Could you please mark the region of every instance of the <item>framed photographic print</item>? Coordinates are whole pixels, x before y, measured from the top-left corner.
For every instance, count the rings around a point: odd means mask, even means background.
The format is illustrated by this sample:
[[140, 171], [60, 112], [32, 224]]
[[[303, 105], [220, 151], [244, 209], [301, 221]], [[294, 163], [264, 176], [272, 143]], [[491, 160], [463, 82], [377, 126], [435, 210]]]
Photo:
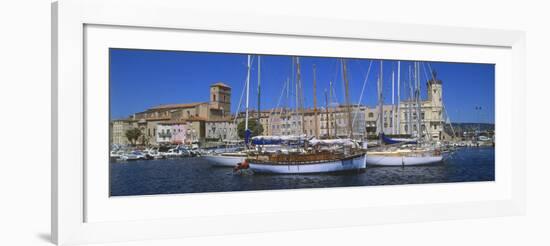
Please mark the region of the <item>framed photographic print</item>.
[[524, 213], [524, 81], [524, 36], [523, 32], [293, 17], [262, 16], [191, 9], [183, 3], [84, 1], [65, 0], [53, 4], [53, 103], [52, 234], [57, 244], [104, 242], [239, 233], [244, 228], [249, 232], [352, 226], [386, 223], [513, 215]]

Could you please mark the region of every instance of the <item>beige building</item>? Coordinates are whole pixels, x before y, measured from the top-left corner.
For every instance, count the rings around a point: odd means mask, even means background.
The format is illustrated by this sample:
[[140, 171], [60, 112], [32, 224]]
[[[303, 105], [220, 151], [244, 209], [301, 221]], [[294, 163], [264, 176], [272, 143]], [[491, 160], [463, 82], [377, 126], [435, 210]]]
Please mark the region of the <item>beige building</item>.
[[125, 120], [115, 120], [110, 123], [110, 138], [111, 144], [120, 145], [126, 145], [130, 144], [125, 134], [127, 130], [131, 129], [131, 124], [129, 121]]
[[420, 115], [417, 114], [417, 103], [409, 101], [402, 102], [400, 106], [401, 118], [399, 129], [399, 133], [406, 134], [418, 135], [420, 128], [421, 134], [419, 135], [424, 135], [434, 140], [442, 140], [444, 137], [443, 130], [445, 122], [444, 118], [442, 98], [442, 84], [441, 80], [436, 79], [432, 79], [428, 82], [427, 93], [427, 100], [420, 100]]
[[133, 114], [130, 119], [137, 120], [144, 120], [148, 121], [157, 120], [192, 120], [196, 119], [209, 120], [220, 120], [230, 116], [231, 94], [231, 88], [223, 83], [219, 82], [210, 86], [210, 101], [206, 102], [202, 102], [178, 104], [168, 104], [155, 106], [150, 108], [145, 111]]
[[320, 132], [319, 136], [323, 138], [330, 137], [338, 137], [342, 138], [350, 136], [349, 126], [348, 122], [351, 120], [352, 137], [357, 138], [363, 138], [367, 134], [366, 121], [366, 117], [365, 115], [369, 108], [362, 106], [357, 106], [355, 105], [350, 108], [350, 113], [348, 116], [348, 109], [344, 106], [340, 106], [335, 108], [325, 109], [321, 109], [321, 114], [319, 117]]
[[239, 138], [237, 132], [237, 123], [230, 119], [225, 120], [210, 120], [205, 122], [205, 134], [206, 134], [205, 138], [208, 140], [218, 141], [219, 140], [238, 140]]
[[125, 135], [125, 131], [132, 128], [138, 128], [142, 131], [142, 135], [137, 143], [147, 145], [157, 145], [161, 143], [174, 142], [179, 142], [181, 139], [170, 141], [165, 139], [159, 138], [159, 129], [165, 129], [170, 122], [179, 122], [186, 125], [186, 131], [190, 132], [184, 136], [194, 142], [203, 141], [207, 138], [205, 126], [207, 121], [220, 121], [230, 118], [231, 96], [231, 88], [224, 83], [218, 82], [210, 86], [209, 101], [205, 102], [200, 102], [177, 104], [169, 104], [154, 106], [142, 112], [135, 113], [127, 119], [123, 120], [124, 124], [119, 121], [115, 121], [111, 122], [111, 142], [118, 144], [129, 144]]

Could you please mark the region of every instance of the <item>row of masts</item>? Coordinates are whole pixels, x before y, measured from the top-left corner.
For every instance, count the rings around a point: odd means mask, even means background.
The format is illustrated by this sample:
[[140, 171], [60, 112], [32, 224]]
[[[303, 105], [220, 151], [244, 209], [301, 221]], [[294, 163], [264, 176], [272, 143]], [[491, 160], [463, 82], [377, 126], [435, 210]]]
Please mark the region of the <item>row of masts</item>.
[[[411, 135], [415, 134], [420, 140], [422, 133], [420, 90], [420, 62], [413, 62], [413, 66], [409, 65], [409, 77], [408, 81], [409, 93], [409, 100], [407, 106], [408, 113], [406, 134]], [[294, 115], [294, 121], [295, 125], [300, 125], [301, 130], [296, 130], [296, 135], [306, 134], [303, 89], [301, 77], [300, 57], [292, 57], [292, 68], [295, 97], [295, 109], [294, 113], [288, 112]], [[391, 133], [401, 135], [401, 127], [401, 62], [397, 60], [397, 87], [395, 87], [395, 72], [393, 69], [391, 78], [392, 84]], [[345, 106], [348, 132], [347, 137], [353, 138], [353, 127], [349, 87], [349, 83], [347, 63], [346, 59], [339, 59], [340, 63], [342, 77], [345, 93]], [[329, 83], [329, 92], [325, 89], [324, 94], [325, 98], [326, 130], [326, 137], [331, 138], [331, 131], [330, 122], [334, 121], [334, 137], [338, 137], [338, 125], [334, 113], [331, 109], [334, 88], [331, 80]], [[380, 70], [377, 82], [377, 86], [378, 108], [379, 110], [377, 123], [380, 135], [384, 133], [385, 124], [384, 109], [384, 98], [383, 89], [384, 75], [383, 61], [380, 60]], [[317, 103], [317, 82], [316, 67], [314, 63], [313, 68], [313, 104], [315, 137], [319, 138], [318, 116]], [[245, 129], [248, 130], [249, 108], [250, 74], [251, 68], [251, 55], [248, 55], [247, 64]], [[257, 119], [259, 124], [261, 117], [261, 57], [257, 56], [258, 75], [257, 98]], [[284, 85], [281, 97], [286, 89], [287, 101], [290, 95], [290, 80], [288, 79]], [[397, 88], [397, 105], [395, 101], [395, 88]], [[416, 121], [413, 121], [413, 109], [416, 116]], [[416, 125], [416, 132], [413, 131], [413, 125]], [[296, 122], [299, 117], [300, 121]]]
[[[421, 85], [420, 68], [421, 62], [413, 62], [413, 66], [409, 65], [409, 76], [408, 81], [409, 93], [409, 97], [406, 109], [408, 110], [406, 119], [407, 129], [406, 134], [411, 136], [415, 134], [418, 139], [421, 139], [423, 134], [422, 122]], [[401, 135], [401, 94], [401, 62], [397, 60], [397, 105], [395, 102], [395, 70], [392, 70], [392, 89], [391, 126], [391, 134]], [[377, 87], [378, 89], [378, 106], [379, 110], [378, 127], [383, 135], [385, 127], [384, 119], [385, 121], [383, 105], [384, 107], [383, 82], [383, 61], [380, 61], [380, 70]], [[414, 131], [414, 126], [417, 131]], [[414, 114], [417, 117], [413, 117]]]

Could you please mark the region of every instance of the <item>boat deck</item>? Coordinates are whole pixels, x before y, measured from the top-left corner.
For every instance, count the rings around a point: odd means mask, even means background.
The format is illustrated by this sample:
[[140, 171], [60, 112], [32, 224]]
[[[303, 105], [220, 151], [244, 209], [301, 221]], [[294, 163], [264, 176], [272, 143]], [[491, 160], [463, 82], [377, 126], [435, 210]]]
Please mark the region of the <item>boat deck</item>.
[[267, 164], [274, 165], [272, 164], [289, 165], [311, 164], [343, 160], [349, 160], [360, 156], [365, 154], [365, 151], [353, 151], [353, 152], [346, 154], [338, 152], [315, 152], [300, 154], [269, 154], [253, 155], [248, 157], [247, 160], [256, 164]]

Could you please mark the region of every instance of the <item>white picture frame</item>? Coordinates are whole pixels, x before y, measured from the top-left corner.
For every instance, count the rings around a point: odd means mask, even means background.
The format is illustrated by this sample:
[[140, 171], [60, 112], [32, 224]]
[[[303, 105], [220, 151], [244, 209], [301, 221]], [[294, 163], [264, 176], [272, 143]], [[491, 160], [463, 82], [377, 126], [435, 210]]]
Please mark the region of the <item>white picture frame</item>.
[[[525, 107], [524, 63], [525, 37], [524, 32], [496, 30], [356, 21], [326, 18], [320, 19], [296, 16], [260, 16], [248, 13], [217, 12], [206, 9], [190, 9], [189, 4], [179, 1], [147, 1], [63, 0], [52, 3], [52, 82], [53, 86], [52, 105], [52, 239], [59, 244], [72, 244], [170, 238], [192, 236], [238, 233], [247, 228], [246, 232], [258, 232], [365, 225], [388, 223], [515, 215], [525, 213]], [[120, 38], [118, 42], [128, 48], [145, 46], [150, 48], [179, 49], [178, 33], [206, 33], [224, 38], [258, 36], [266, 39], [279, 38], [286, 44], [302, 42], [345, 42], [350, 45], [380, 44], [381, 51], [373, 56], [386, 59], [395, 58], [395, 54], [384, 53], [383, 43], [390, 45], [411, 45], [410, 52], [399, 58], [432, 58], [420, 56], [422, 49], [430, 48], [447, 49], [456, 61], [493, 61], [497, 66], [496, 86], [497, 114], [497, 177], [494, 183], [473, 183], [379, 187], [368, 189], [362, 187], [264, 192], [246, 192], [242, 194], [209, 194], [194, 196], [154, 196], [115, 200], [105, 196], [94, 175], [102, 171], [89, 164], [88, 149], [101, 140], [89, 142], [90, 98], [94, 87], [89, 72], [108, 68], [101, 66], [101, 58], [89, 60], [88, 48], [110, 46], [114, 41], [105, 39], [104, 28], [113, 33], [134, 30], [132, 35], [174, 35], [173, 42], [151, 41], [144, 39], [132, 43]], [[195, 208], [209, 208], [198, 216], [180, 211], [184, 205]], [[497, 50], [484, 52], [475, 58], [455, 55], [461, 51], [471, 54], [477, 50]], [[291, 199], [304, 202], [303, 207], [290, 207], [281, 202]], [[165, 209], [166, 215], [151, 211], [158, 206], [175, 205]], [[336, 202], [319, 204], [315, 202], [329, 195]], [[239, 210], [237, 204], [256, 204], [247, 211]], [[221, 201], [232, 205], [232, 209], [219, 208]], [[249, 49], [259, 52], [267, 48], [259, 46]], [[125, 209], [130, 204], [136, 204], [137, 209]], [[98, 29], [87, 36], [90, 27]], [[457, 196], [446, 196], [452, 190]], [[430, 200], [430, 195], [439, 197]], [[290, 49], [285, 52], [296, 53]], [[306, 200], [314, 201], [308, 205]]]

